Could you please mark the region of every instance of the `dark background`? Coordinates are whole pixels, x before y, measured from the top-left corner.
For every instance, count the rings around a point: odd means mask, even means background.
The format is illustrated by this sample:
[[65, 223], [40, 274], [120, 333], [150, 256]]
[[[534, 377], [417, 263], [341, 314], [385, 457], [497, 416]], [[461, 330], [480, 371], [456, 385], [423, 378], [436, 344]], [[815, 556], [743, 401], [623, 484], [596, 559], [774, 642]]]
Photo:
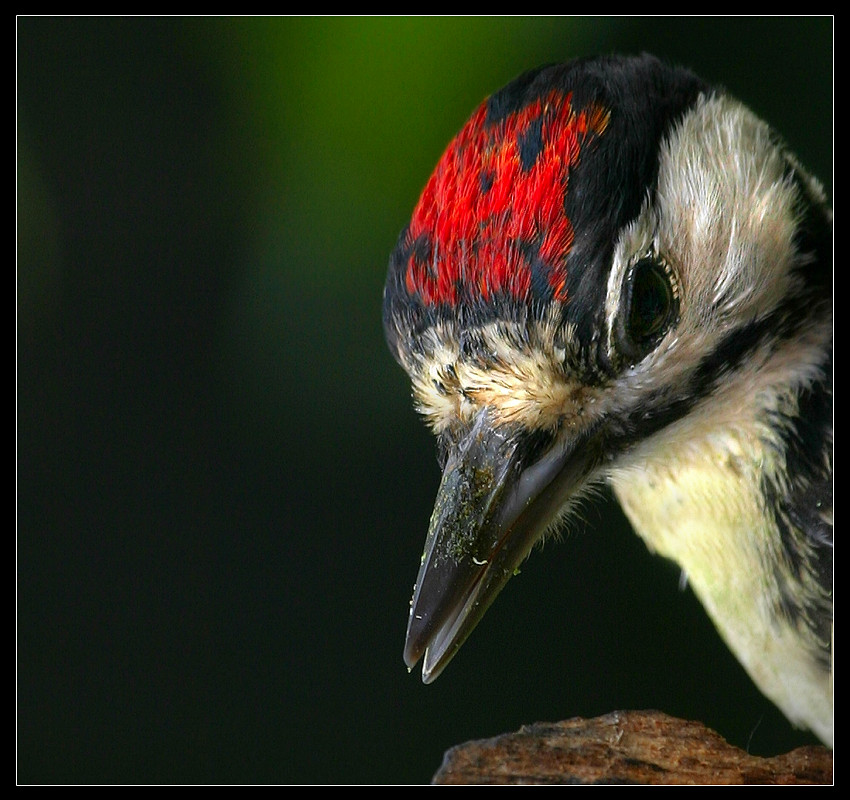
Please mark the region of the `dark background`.
[[441, 678], [430, 687], [404, 669], [401, 654], [411, 590], [439, 477], [431, 438], [410, 407], [408, 382], [383, 345], [380, 298], [389, 253], [442, 149], [480, 100], [529, 66], [599, 52], [656, 52], [726, 86], [774, 125], [832, 193], [832, 19], [568, 18], [17, 19], [17, 773], [19, 782], [427, 783], [449, 745], [517, 729], [521, 724], [650, 707], [710, 724], [732, 743], [769, 755], [815, 740], [789, 727], [728, 653], [673, 566], [651, 556], [606, 497], [584, 509], [585, 525], [533, 555]]

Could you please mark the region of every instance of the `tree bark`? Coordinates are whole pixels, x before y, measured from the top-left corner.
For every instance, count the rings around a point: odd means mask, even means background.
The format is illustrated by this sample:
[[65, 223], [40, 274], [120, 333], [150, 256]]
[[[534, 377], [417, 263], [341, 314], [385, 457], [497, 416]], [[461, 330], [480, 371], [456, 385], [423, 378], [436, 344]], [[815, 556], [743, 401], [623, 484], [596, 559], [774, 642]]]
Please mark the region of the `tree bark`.
[[656, 711], [639, 712], [615, 712], [592, 719], [576, 718], [556, 723], [540, 723], [524, 726], [517, 732], [459, 745], [447, 751], [442, 765], [433, 778], [433, 784], [627, 784], [650, 785], [662, 784], [695, 785], [739, 784], [831, 784], [833, 780], [833, 753], [825, 747], [803, 747], [786, 754], [770, 758], [755, 757], [731, 745], [700, 723], [680, 720]]

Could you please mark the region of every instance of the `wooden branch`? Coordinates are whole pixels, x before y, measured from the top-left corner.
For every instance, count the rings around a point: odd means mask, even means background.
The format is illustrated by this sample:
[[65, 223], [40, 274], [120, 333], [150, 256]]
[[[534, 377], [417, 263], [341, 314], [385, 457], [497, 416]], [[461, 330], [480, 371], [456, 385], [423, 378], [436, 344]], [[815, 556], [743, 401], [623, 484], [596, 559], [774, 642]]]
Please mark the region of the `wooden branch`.
[[523, 727], [517, 732], [459, 745], [446, 752], [442, 765], [432, 780], [433, 784], [699, 784], [831, 784], [833, 779], [833, 753], [825, 747], [802, 747], [787, 754], [770, 758], [755, 757], [731, 745], [700, 723], [680, 720], [656, 711], [640, 712], [615, 712], [593, 719], [576, 718], [556, 723], [539, 723]]

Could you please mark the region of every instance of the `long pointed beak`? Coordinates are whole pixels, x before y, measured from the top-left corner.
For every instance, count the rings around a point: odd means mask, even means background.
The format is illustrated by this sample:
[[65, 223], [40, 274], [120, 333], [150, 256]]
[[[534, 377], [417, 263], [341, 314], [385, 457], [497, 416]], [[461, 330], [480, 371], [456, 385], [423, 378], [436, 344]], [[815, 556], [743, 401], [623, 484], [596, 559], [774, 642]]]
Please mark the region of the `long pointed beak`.
[[405, 662], [411, 670], [424, 654], [422, 678], [426, 684], [436, 679], [474, 629], [495, 598], [567, 502], [583, 484], [597, 460], [585, 437], [559, 437], [543, 454], [531, 457], [525, 443], [530, 433], [493, 425], [486, 410], [479, 414], [469, 432], [449, 454], [433, 512], [411, 604], [404, 655]]

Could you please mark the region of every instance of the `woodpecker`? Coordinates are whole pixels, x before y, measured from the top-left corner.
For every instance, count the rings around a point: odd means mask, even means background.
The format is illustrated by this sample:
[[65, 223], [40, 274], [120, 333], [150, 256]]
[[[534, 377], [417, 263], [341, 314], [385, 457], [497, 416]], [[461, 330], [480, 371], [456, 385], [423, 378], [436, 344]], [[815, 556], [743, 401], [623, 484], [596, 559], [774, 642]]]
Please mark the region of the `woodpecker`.
[[832, 747], [833, 522], [832, 517], [832, 212], [822, 188], [769, 126], [723, 89], [708, 85], [690, 71], [644, 56], [587, 58], [528, 71], [488, 98], [467, 121], [440, 159], [390, 257], [383, 303], [384, 330], [391, 351], [411, 379], [414, 404], [436, 436], [442, 477], [410, 606], [404, 657], [409, 669], [423, 658], [422, 679], [428, 684], [442, 672], [531, 549], [561, 526], [588, 491], [606, 481], [648, 549], [677, 563], [719, 632], [761, 691], [797, 726], [808, 728]]

